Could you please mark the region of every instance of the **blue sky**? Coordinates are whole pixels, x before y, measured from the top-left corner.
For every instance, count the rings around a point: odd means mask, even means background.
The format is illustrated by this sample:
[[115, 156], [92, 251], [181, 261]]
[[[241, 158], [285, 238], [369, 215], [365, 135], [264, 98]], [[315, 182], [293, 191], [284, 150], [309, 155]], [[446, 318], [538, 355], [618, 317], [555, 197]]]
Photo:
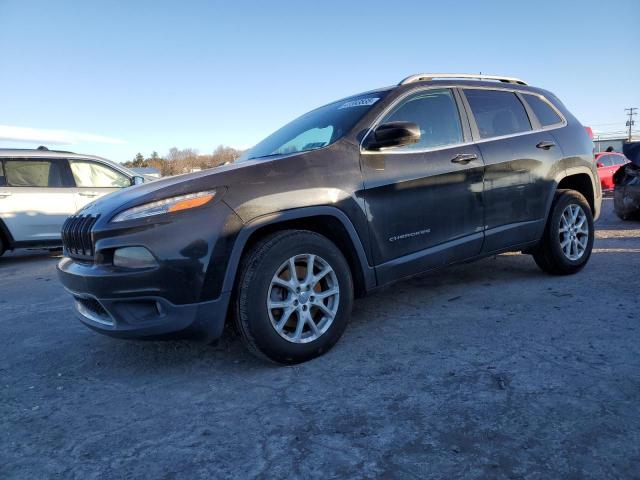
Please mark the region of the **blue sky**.
[[148, 156], [153, 149], [164, 155], [173, 146], [209, 152], [220, 144], [247, 148], [299, 114], [340, 97], [398, 82], [403, 76], [419, 72], [478, 72], [516, 76], [556, 93], [582, 122], [604, 131], [624, 130], [624, 107], [640, 107], [640, 44], [639, 40], [640, 0], [503, 2], [493, 1], [429, 2], [407, 0], [391, 2], [293, 1], [248, 2], [244, 1], [74, 1], [0, 0], [0, 138], [0, 147], [59, 143], [60, 148], [127, 161], [139, 151]]

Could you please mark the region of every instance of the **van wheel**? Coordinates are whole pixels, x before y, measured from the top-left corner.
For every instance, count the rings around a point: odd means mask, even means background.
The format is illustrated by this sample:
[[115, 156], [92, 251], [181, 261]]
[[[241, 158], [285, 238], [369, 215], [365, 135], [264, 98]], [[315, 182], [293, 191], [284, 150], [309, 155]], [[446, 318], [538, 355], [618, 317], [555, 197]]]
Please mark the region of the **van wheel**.
[[321, 355], [331, 349], [343, 333], [349, 320], [353, 299], [353, 284], [349, 266], [339, 249], [325, 237], [314, 232], [301, 230], [285, 230], [268, 236], [257, 243], [245, 256], [242, 262], [235, 303], [235, 323], [241, 337], [251, 352], [258, 356], [280, 363], [291, 364], [300, 363]]
[[583, 195], [573, 190], [559, 190], [556, 194], [540, 245], [533, 254], [534, 259], [538, 266], [545, 272], [556, 275], [566, 275], [576, 273], [585, 266], [591, 255], [594, 239], [594, 227], [591, 209]]

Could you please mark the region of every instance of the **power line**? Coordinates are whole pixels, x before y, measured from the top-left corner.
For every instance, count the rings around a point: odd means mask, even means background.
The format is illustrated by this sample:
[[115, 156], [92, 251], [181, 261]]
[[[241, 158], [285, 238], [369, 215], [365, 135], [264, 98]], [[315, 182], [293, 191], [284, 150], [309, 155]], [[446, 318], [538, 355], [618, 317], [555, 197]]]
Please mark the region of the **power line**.
[[632, 138], [632, 127], [634, 126], [634, 122], [633, 117], [637, 114], [636, 112], [637, 108], [635, 107], [631, 107], [629, 108], [625, 108], [625, 111], [628, 112], [629, 119], [626, 123], [626, 126], [628, 126], [628, 141], [631, 142]]

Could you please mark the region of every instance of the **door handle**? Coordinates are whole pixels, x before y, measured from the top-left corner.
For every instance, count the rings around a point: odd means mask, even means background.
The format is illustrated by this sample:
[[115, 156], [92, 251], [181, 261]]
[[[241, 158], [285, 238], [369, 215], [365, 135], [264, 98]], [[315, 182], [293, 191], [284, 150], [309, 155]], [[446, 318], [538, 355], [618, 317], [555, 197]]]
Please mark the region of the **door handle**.
[[95, 192], [79, 192], [79, 195], [87, 197], [95, 197], [99, 195], [99, 193]]
[[546, 141], [540, 141], [536, 146], [536, 147], [541, 149], [548, 150], [556, 146], [554, 142]]
[[478, 158], [476, 154], [458, 154], [453, 158], [451, 160], [452, 163], [465, 164], [469, 163], [470, 161], [475, 160]]

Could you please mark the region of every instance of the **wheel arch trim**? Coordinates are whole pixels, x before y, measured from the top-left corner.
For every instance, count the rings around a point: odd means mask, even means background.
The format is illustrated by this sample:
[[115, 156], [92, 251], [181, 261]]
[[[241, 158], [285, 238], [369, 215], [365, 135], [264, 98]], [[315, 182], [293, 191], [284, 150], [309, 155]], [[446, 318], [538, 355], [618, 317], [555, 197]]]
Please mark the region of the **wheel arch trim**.
[[6, 242], [5, 249], [10, 249], [15, 242], [15, 241], [11, 233], [6, 225], [2, 219], [0, 217], [0, 238], [1, 238]]
[[[597, 175], [594, 178], [594, 172], [588, 166], [577, 166], [575, 167], [570, 167], [565, 169], [557, 175], [555, 179], [556, 187], [551, 193], [550, 197], [547, 201], [547, 219], [550, 214], [552, 202], [559, 185], [565, 179], [573, 176], [582, 175], [586, 175], [590, 179], [593, 197], [593, 217], [595, 221], [600, 216], [602, 194], [601, 194], [595, 179]], [[587, 200], [589, 202], [588, 197]]]
[[227, 264], [221, 292], [229, 292], [233, 290], [241, 259], [249, 240], [254, 233], [262, 228], [294, 220], [308, 219], [320, 216], [331, 216], [340, 222], [347, 233], [355, 251], [361, 271], [366, 291], [376, 287], [375, 269], [370, 265], [361, 239], [352, 223], [346, 214], [337, 208], [329, 206], [314, 206], [312, 207], [305, 207], [268, 214], [257, 217], [247, 222], [238, 233]]

